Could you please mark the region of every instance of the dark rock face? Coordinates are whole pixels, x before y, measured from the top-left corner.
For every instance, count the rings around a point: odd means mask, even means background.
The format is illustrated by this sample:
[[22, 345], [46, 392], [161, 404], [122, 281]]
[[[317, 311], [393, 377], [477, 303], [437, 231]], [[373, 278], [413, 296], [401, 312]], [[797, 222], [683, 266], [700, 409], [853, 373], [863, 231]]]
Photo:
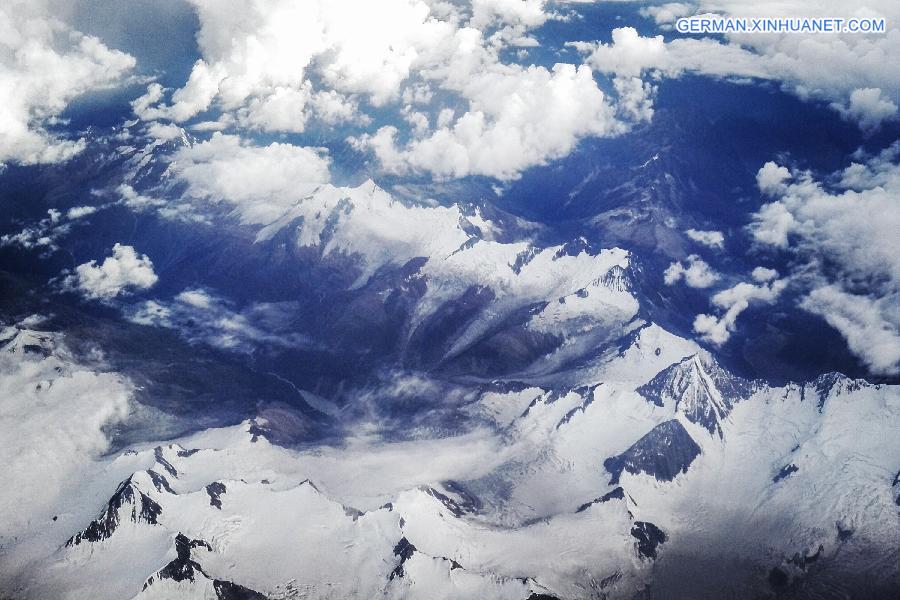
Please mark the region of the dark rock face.
[[[854, 530], [850, 528], [843, 527], [840, 521], [835, 523], [837, 533], [837, 537], [838, 541], [843, 542], [849, 540], [854, 535]], [[897, 503], [900, 504], [900, 502]]]
[[226, 486], [220, 482], [213, 482], [205, 487], [210, 499], [210, 505], [221, 510], [222, 506], [221, 495], [226, 494]]
[[213, 585], [218, 600], [267, 600], [267, 597], [258, 592], [240, 585], [228, 581], [214, 580]]
[[404, 566], [405, 562], [410, 559], [417, 550], [415, 546], [406, 539], [405, 535], [396, 545], [393, 551], [394, 555], [399, 557], [400, 559], [399, 563], [391, 573], [388, 579], [392, 580], [396, 577], [401, 578], [405, 576]]
[[576, 510], [576, 513], [585, 511], [591, 506], [595, 504], [605, 503], [615, 499], [624, 499], [624, 491], [622, 487], [616, 487], [616, 488], [604, 495], [582, 505]]
[[680, 473], [686, 473], [690, 464], [701, 454], [701, 449], [684, 428], [679, 421], [673, 419], [659, 424], [620, 455], [608, 458], [604, 462], [604, 466], [612, 476], [610, 483], [616, 485], [623, 470], [633, 474], [646, 473], [662, 481], [671, 481]]
[[583, 400], [579, 405], [574, 407], [564, 415], [556, 425], [556, 429], [559, 429], [570, 421], [573, 417], [579, 413], [584, 413], [587, 408], [594, 402], [594, 391], [599, 385], [595, 386], [585, 386], [572, 390], [581, 396]]
[[157, 491], [165, 491], [174, 494], [175, 492], [171, 487], [167, 479], [162, 475], [153, 470], [148, 470], [147, 472], [151, 479]]
[[75, 546], [85, 541], [90, 542], [97, 542], [109, 538], [115, 531], [124, 517], [136, 523], [143, 522], [153, 525], [157, 524], [157, 520], [162, 511], [160, 505], [138, 489], [130, 477], [121, 483], [108, 502], [107, 506], [95, 520], [91, 522], [87, 528], [73, 536], [66, 542], [66, 546]]
[[157, 446], [154, 450], [154, 455], [157, 462], [159, 464], [173, 477], [178, 477], [178, 473], [174, 466], [163, 456], [163, 449], [161, 446]]
[[805, 570], [809, 564], [815, 563], [822, 555], [824, 551], [824, 546], [820, 544], [816, 552], [811, 554], [803, 553], [795, 553], [787, 562], [796, 566], [802, 570]]
[[622, 577], [621, 571], [617, 571], [614, 573], [604, 578], [600, 582], [600, 588], [604, 589], [614, 584], [619, 581]]
[[658, 546], [666, 542], [667, 538], [666, 534], [651, 522], [634, 522], [631, 531], [631, 535], [637, 539], [637, 550], [639, 555], [645, 558], [655, 559], [657, 556], [657, 550]]
[[442, 482], [443, 487], [449, 492], [457, 496], [453, 503], [466, 513], [474, 513], [481, 509], [483, 505], [480, 499], [459, 482], [451, 480], [447, 480]]
[[[194, 581], [196, 575], [201, 575], [206, 576], [200, 564], [191, 559], [191, 549], [201, 547], [212, 550], [208, 543], [202, 540], [192, 540], [180, 533], [176, 536], [175, 543], [177, 557], [162, 569], [158, 573], [159, 579], [170, 579], [174, 581]], [[145, 585], [145, 588], [152, 583], [152, 576]]]
[[835, 372], [821, 374], [816, 379], [804, 386], [802, 392], [804, 397], [809, 390], [813, 393], [817, 401], [817, 406], [820, 412], [823, 410], [825, 404], [829, 397], [838, 396], [844, 393], [851, 393], [870, 385], [868, 382], [858, 379], [852, 379], [847, 377], [841, 373]]
[[452, 483], [449, 485], [445, 484], [448, 489], [460, 494], [460, 498], [457, 500], [431, 487], [424, 488], [427, 493], [438, 500], [453, 516], [459, 518], [465, 514], [475, 512], [480, 506], [480, 501], [465, 490], [462, 494], [454, 487], [459, 485]]
[[26, 344], [22, 346], [23, 350], [26, 354], [31, 354], [40, 356], [45, 358], [50, 355], [50, 351], [42, 346], [33, 344]]
[[794, 464], [788, 464], [780, 469], [780, 470], [773, 478], [773, 483], [776, 483], [784, 479], [789, 476], [793, 473], [798, 471], [799, 467]]
[[601, 277], [601, 283], [608, 288], [615, 291], [632, 292], [634, 287], [631, 281], [628, 271], [621, 266], [615, 265], [605, 274]]
[[[164, 567], [154, 576], [149, 577], [144, 585], [144, 589], [153, 585], [154, 581], [166, 579], [178, 582], [189, 581], [193, 582], [199, 577], [210, 579], [199, 563], [192, 559], [192, 550], [196, 548], [204, 548], [212, 552], [211, 546], [203, 540], [191, 539], [180, 533], [176, 536], [175, 543], [177, 557]], [[217, 600], [267, 600], [263, 594], [235, 583], [217, 579], [212, 581]]]

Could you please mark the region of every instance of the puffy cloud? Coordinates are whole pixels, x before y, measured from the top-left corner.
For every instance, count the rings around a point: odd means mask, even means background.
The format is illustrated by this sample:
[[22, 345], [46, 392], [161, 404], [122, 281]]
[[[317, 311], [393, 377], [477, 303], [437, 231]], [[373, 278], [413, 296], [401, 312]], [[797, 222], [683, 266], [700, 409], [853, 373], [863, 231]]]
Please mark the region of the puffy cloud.
[[684, 279], [685, 284], [693, 288], [707, 288], [711, 286], [720, 279], [720, 275], [697, 255], [689, 255], [685, 263], [679, 262], [674, 262], [668, 267], [664, 273], [664, 280], [667, 285], [673, 285]]
[[[732, 44], [738, 44], [762, 58], [768, 78], [781, 82], [784, 88], [802, 98], [814, 98], [848, 106], [855, 91], [871, 88], [888, 95], [900, 86], [900, 70], [894, 68], [900, 52], [900, 4], [891, 0], [869, 0], [851, 5], [839, 0], [823, 0], [813, 3], [802, 0], [784, 0], [765, 2], [722, 0], [701, 0], [698, 10], [742, 17], [770, 16], [785, 17], [881, 17], [886, 19], [888, 31], [874, 34], [838, 33], [830, 35], [808, 34], [730, 34], [726, 36]], [[848, 116], [861, 118], [860, 125], [865, 129], [872, 125], [870, 113], [859, 112]], [[864, 104], [869, 98], [857, 98], [857, 105]]]
[[760, 266], [754, 268], [751, 275], [754, 280], [760, 283], [771, 281], [779, 276], [776, 270]]
[[530, 28], [542, 25], [551, 16], [544, 10], [545, 0], [472, 0], [472, 17], [470, 23], [473, 27], [482, 28], [487, 26], [496, 21], [513, 25], [520, 25]]
[[116, 243], [113, 248], [113, 254], [98, 265], [95, 259], [76, 267], [73, 273], [63, 280], [64, 288], [78, 292], [90, 299], [109, 300], [135, 289], [146, 289], [152, 287], [158, 280], [151, 261], [146, 255], [139, 255], [133, 247]]
[[108, 87], [119, 83], [136, 62], [131, 56], [107, 47], [95, 37], [83, 35], [51, 16], [49, 7], [42, 1], [9, 0], [0, 4], [0, 107], [0, 164], [11, 161], [27, 164], [60, 162], [66, 160], [84, 148], [84, 141], [59, 138], [47, 129], [59, 116], [74, 98], [89, 91]]
[[652, 100], [657, 88], [637, 77], [615, 77], [613, 82], [618, 98], [618, 111], [625, 119], [635, 122], [650, 121], [654, 113]]
[[398, 146], [396, 128], [384, 127], [373, 136], [364, 136], [356, 141], [360, 146], [372, 148], [384, 167], [399, 172], [407, 170], [426, 171], [443, 178], [485, 175], [504, 180], [515, 179], [522, 170], [568, 154], [582, 137], [612, 135], [625, 130], [615, 117], [615, 110], [594, 80], [590, 68], [557, 63], [551, 71], [541, 67], [505, 67], [471, 74], [465, 81], [453, 84], [470, 102], [470, 109], [452, 123], [439, 128], [426, 137]]
[[[556, 16], [546, 10], [544, 0], [474, 0], [470, 12], [452, 3], [397, 0], [375, 3], [358, 0], [316, 0], [300, 3], [283, 0], [264, 0], [239, 7], [213, 0], [192, 0], [201, 23], [197, 38], [202, 54], [185, 85], [169, 95], [156, 83], [133, 106], [142, 119], [189, 120], [206, 111], [219, 110], [221, 115], [198, 126], [219, 129], [235, 126], [279, 132], [303, 132], [313, 122], [329, 125], [346, 122], [369, 123], [359, 106], [380, 108], [379, 116], [397, 117], [391, 124], [350, 138], [361, 149], [373, 151], [385, 170], [393, 172], [423, 172], [441, 178], [484, 175], [504, 180], [515, 179], [523, 169], [566, 155], [584, 137], [616, 135], [628, 129], [622, 121], [643, 121], [652, 117], [651, 85], [629, 77], [617, 78], [609, 98], [595, 82], [590, 67], [562, 64], [551, 68], [504, 63], [500, 52], [513, 46], [536, 44], [526, 33]], [[464, 108], [446, 119], [447, 104]], [[428, 104], [430, 110], [411, 111], [412, 104]], [[398, 128], [409, 121], [410, 131]]]
[[724, 246], [724, 236], [722, 232], [713, 230], [710, 231], [691, 229], [684, 231], [690, 239], [698, 243], [713, 249], [722, 249]]
[[632, 77], [636, 77], [648, 71], [665, 77], [678, 77], [687, 72], [695, 72], [707, 75], [723, 77], [768, 77], [765, 65], [761, 57], [736, 45], [723, 44], [712, 39], [693, 39], [679, 38], [667, 43], [662, 36], [644, 37], [631, 27], [613, 29], [611, 43], [574, 42], [569, 44], [587, 56], [585, 60], [600, 72]]
[[174, 155], [174, 168], [180, 178], [188, 184], [188, 192], [191, 196], [217, 201], [225, 199], [240, 206], [242, 218], [250, 223], [268, 223], [284, 213], [287, 208], [329, 180], [329, 160], [321, 150], [276, 142], [266, 146], [247, 145], [239, 137], [216, 132], [209, 141], [182, 148]]
[[288, 108], [295, 123], [287, 130], [296, 131], [306, 119], [311, 90], [308, 75], [311, 68], [334, 92], [365, 94], [374, 105], [381, 105], [396, 97], [414, 67], [439, 51], [456, 29], [456, 23], [435, 18], [426, 3], [414, 0], [389, 0], [377, 3], [348, 0], [314, 0], [300, 3], [284, 0], [263, 0], [238, 6], [215, 0], [191, 0], [201, 21], [197, 38], [203, 57], [196, 62], [187, 83], [173, 94], [170, 105], [158, 105], [158, 89], [148, 90], [149, 100], [136, 108], [143, 119], [168, 118], [178, 121], [186, 120], [207, 109], [216, 101], [226, 110], [237, 112], [246, 122], [274, 130], [283, 129], [279, 111]]
[[753, 303], [771, 304], [775, 301], [788, 284], [786, 278], [766, 284], [755, 285], [744, 282], [738, 284], [731, 288], [719, 292], [712, 297], [712, 304], [725, 311], [718, 316], [707, 314], [701, 314], [696, 317], [693, 325], [694, 331], [700, 334], [706, 341], [719, 346], [727, 341], [735, 330], [738, 316]]
[[[896, 373], [900, 368], [895, 362], [896, 348], [900, 343], [900, 265], [896, 249], [897, 233], [900, 229], [900, 213], [896, 210], [900, 189], [900, 143], [896, 143], [875, 157], [859, 157], [864, 163], [855, 163], [831, 177], [838, 183], [825, 187], [808, 172], [793, 172], [784, 180], [779, 173], [780, 184], [770, 188], [776, 198], [756, 212], [749, 228], [757, 244], [780, 249], [792, 255], [795, 271], [793, 279], [809, 292], [801, 301], [801, 306], [822, 316], [847, 338], [849, 348], [877, 373]], [[863, 343], [870, 335], [872, 344]]]
[[837, 105], [838, 110], [848, 119], [858, 122], [861, 128], [866, 131], [873, 131], [879, 128], [883, 121], [895, 119], [897, 117], [898, 109], [897, 105], [885, 95], [880, 88], [863, 88], [854, 90], [850, 95], [847, 108]]
[[790, 173], [788, 169], [773, 162], [769, 161], [757, 171], [756, 179], [759, 190], [766, 194], [773, 194], [782, 189], [782, 185], [784, 181], [790, 178]]

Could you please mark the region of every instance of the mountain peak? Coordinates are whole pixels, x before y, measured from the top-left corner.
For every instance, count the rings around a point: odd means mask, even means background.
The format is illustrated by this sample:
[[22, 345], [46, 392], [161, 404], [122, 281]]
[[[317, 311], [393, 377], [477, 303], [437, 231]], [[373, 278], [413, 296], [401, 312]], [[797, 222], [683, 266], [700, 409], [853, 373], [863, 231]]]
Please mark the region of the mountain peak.
[[116, 491], [108, 501], [107, 505], [93, 521], [82, 531], [72, 536], [66, 543], [67, 548], [79, 545], [83, 542], [97, 542], [110, 538], [122, 522], [157, 524], [158, 518], [162, 511], [161, 506], [146, 494], [140, 490], [132, 475], [120, 483]]
[[661, 407], [670, 407], [673, 411], [682, 413], [688, 420], [704, 427], [712, 434], [717, 434], [721, 438], [725, 437], [720, 423], [726, 418], [736, 403], [749, 397], [752, 387], [751, 383], [724, 370], [707, 351], [702, 350], [662, 370], [649, 382], [635, 390], [648, 400]]

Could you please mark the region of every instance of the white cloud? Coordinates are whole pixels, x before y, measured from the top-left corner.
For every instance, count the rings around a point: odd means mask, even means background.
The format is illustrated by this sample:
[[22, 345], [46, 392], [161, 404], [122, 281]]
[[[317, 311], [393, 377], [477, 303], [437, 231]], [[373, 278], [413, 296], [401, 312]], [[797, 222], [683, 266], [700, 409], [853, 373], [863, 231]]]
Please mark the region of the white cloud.
[[223, 110], [240, 112], [247, 122], [276, 130], [284, 127], [277, 109], [289, 108], [293, 122], [287, 130], [302, 130], [312, 89], [307, 76], [312, 69], [335, 92], [366, 95], [374, 105], [382, 105], [396, 97], [415, 66], [429, 59], [429, 54], [439, 51], [456, 29], [455, 23], [435, 18], [425, 3], [414, 0], [388, 0], [377, 3], [348, 0], [312, 0], [300, 3], [284, 0], [267, 0], [238, 6], [207, 0], [191, 0], [201, 21], [197, 37], [203, 58], [197, 61], [185, 86], [175, 92], [170, 105], [158, 105], [156, 99], [139, 112], [144, 119], [168, 118], [178, 121], [189, 119], [218, 102]]
[[769, 304], [773, 303], [787, 286], [787, 279], [781, 279], [765, 284], [755, 285], [744, 282], [738, 284], [731, 288], [719, 292], [712, 297], [712, 304], [725, 311], [718, 316], [707, 314], [697, 315], [694, 322], [694, 331], [700, 334], [706, 341], [719, 346], [727, 341], [736, 329], [736, 322], [739, 315], [753, 303]]
[[[896, 210], [900, 189], [900, 142], [872, 157], [858, 156], [859, 160], [830, 178], [838, 183], [825, 187], [808, 172], [790, 172], [771, 163], [767, 164], [769, 173], [777, 173], [777, 184], [767, 177], [760, 178], [760, 187], [768, 190], [775, 197], [755, 214], [750, 229], [756, 243], [786, 251], [792, 256], [794, 265], [793, 279], [808, 292], [800, 305], [822, 316], [846, 337], [850, 348], [874, 371], [880, 373], [897, 373], [900, 369], [895, 360], [896, 350], [889, 347], [900, 340], [900, 262], [897, 252], [897, 233], [900, 229], [900, 213]], [[872, 344], [863, 343], [871, 335]]]
[[784, 181], [790, 178], [790, 173], [788, 169], [773, 162], [769, 161], [757, 171], [756, 179], [759, 190], [766, 194], [774, 194], [781, 190], [783, 185]]
[[[652, 115], [650, 99], [654, 87], [637, 79], [619, 78], [614, 83], [615, 94], [609, 98], [598, 86], [589, 67], [563, 64], [550, 68], [505, 63], [500, 59], [503, 49], [537, 43], [526, 32], [557, 16], [546, 10], [544, 0], [475, 0], [470, 13], [451, 3], [396, 0], [374, 3], [361, 0], [315, 0], [301, 3], [273, 0], [237, 7], [207, 0], [193, 0], [201, 23], [197, 38], [202, 54], [186, 84], [168, 97], [158, 84], [150, 86], [146, 95], [133, 104], [140, 118], [185, 121], [211, 109], [224, 113], [203, 125], [222, 129], [231, 126], [282, 132], [303, 132], [314, 121], [327, 125], [370, 122], [360, 107], [385, 109], [396, 118], [390, 125], [350, 138], [359, 149], [372, 150], [386, 171], [430, 173], [438, 178], [484, 175], [504, 180], [515, 179], [522, 170], [566, 155], [584, 137], [616, 135], [628, 129], [624, 122], [648, 120]], [[426, 103], [441, 118], [413, 121], [411, 136], [400, 130], [413, 103]], [[441, 104], [461, 106], [452, 119]]]
[[121, 184], [116, 188], [115, 193], [120, 200], [97, 208], [104, 208], [113, 204], [119, 204], [139, 213], [152, 212], [165, 219], [177, 220], [198, 223], [209, 223], [208, 217], [197, 210], [193, 203], [189, 199], [165, 200], [139, 193], [134, 188], [127, 184]]
[[709, 230], [710, 231], [703, 230], [689, 229], [684, 232], [692, 240], [707, 247], [719, 250], [724, 248], [724, 236], [721, 231]]
[[184, 130], [180, 127], [170, 124], [163, 124], [156, 122], [151, 122], [147, 128], [147, 135], [152, 138], [157, 142], [165, 142], [183, 138], [185, 134]]
[[32, 225], [24, 227], [20, 232], [13, 234], [4, 234], [0, 239], [0, 246], [7, 246], [16, 245], [26, 249], [40, 248], [52, 251], [58, 249], [56, 242], [71, 231], [71, 223], [61, 223], [62, 213], [55, 209], [49, 209], [46, 217], [39, 220]]
[[239, 137], [216, 132], [209, 141], [182, 148], [174, 155], [174, 168], [180, 178], [188, 184], [188, 192], [191, 196], [218, 201], [225, 199], [240, 206], [242, 219], [251, 223], [268, 223], [284, 213], [286, 209], [330, 179], [328, 159], [321, 150], [274, 142], [267, 146], [254, 146], [246, 144]]
[[71, 220], [78, 219], [88, 216], [97, 212], [98, 208], [94, 206], [78, 206], [72, 208], [68, 210], [66, 214], [67, 218]]
[[537, 27], [546, 22], [550, 15], [544, 11], [545, 0], [472, 0], [472, 18], [469, 25], [478, 28], [483, 28], [497, 21], [514, 25], [520, 25], [530, 28]]
[[778, 272], [775, 270], [760, 266], [754, 268], [751, 275], [754, 280], [760, 283], [764, 283], [772, 280], [778, 278]]
[[640, 9], [640, 15], [653, 18], [657, 25], [663, 26], [670, 25], [675, 22], [678, 18], [692, 14], [696, 8], [692, 5], [684, 3], [673, 2], [660, 5], [652, 6], [648, 6]]
[[667, 285], [673, 285], [684, 279], [685, 284], [693, 288], [707, 288], [711, 286], [720, 279], [720, 275], [697, 255], [689, 255], [684, 263], [680, 262], [673, 262], [666, 270], [664, 274], [664, 280]]
[[147, 289], [153, 286], [158, 280], [151, 261], [146, 255], [139, 255], [133, 247], [116, 243], [113, 248], [113, 254], [98, 265], [95, 259], [76, 267], [73, 273], [63, 280], [64, 288], [78, 292], [90, 299], [108, 300], [135, 289]]
[[[371, 146], [385, 165], [396, 170], [410, 169], [430, 172], [439, 177], [460, 177], [468, 175], [485, 175], [504, 180], [515, 179], [522, 170], [568, 154], [582, 138], [589, 136], [611, 136], [625, 131], [626, 127], [616, 119], [614, 107], [597, 85], [589, 68], [557, 63], [552, 69], [494, 64], [472, 72], [453, 74], [442, 86], [458, 92], [469, 101], [469, 110], [454, 120], [452, 111], [442, 111], [438, 120], [438, 128], [427, 137], [397, 148], [391, 129], [380, 130], [374, 139], [362, 139]], [[630, 102], [628, 111], [637, 112], [644, 108], [639, 97]], [[634, 99], [634, 90], [628, 90]]]
[[109, 87], [121, 82], [124, 76], [136, 63], [131, 56], [108, 48], [96, 38], [72, 30], [54, 17], [45, 2], [13, 0], [0, 3], [0, 107], [0, 164], [11, 161], [27, 164], [61, 162], [83, 150], [84, 140], [61, 139], [46, 129], [62, 113], [72, 99], [89, 91]]
[[653, 97], [656, 92], [656, 87], [638, 77], [624, 77], [618, 76], [613, 79], [613, 85], [618, 97], [617, 111], [627, 120], [635, 122], [650, 121], [654, 115], [653, 102]]
[[898, 330], [898, 308], [896, 295], [874, 298], [869, 295], [849, 294], [836, 285], [825, 285], [811, 291], [802, 301], [801, 306], [805, 309], [821, 316], [844, 336], [851, 351], [863, 359], [875, 373], [897, 373], [900, 369], [900, 330]]
[[755, 17], [769, 15], [781, 17], [833, 16], [856, 17], [885, 17], [889, 31], [876, 34], [726, 34], [724, 42], [709, 38], [678, 37], [666, 43], [662, 36], [642, 37], [631, 27], [614, 29], [611, 44], [576, 42], [572, 44], [586, 55], [586, 60], [598, 71], [626, 76], [638, 76], [647, 72], [656, 77], [678, 77], [687, 72], [734, 79], [759, 78], [780, 82], [785, 90], [803, 99], [812, 98], [828, 102], [845, 117], [857, 121], [862, 129], [870, 131], [878, 127], [882, 121], [897, 118], [898, 106], [890, 98], [891, 91], [900, 88], [900, 71], [893, 67], [900, 56], [900, 5], [890, 0], [868, 0], [865, 6], [848, 7], [845, 3], [835, 1], [812, 4], [801, 0], [782, 2], [769, 5], [756, 2], [707, 0], [695, 7], [674, 3], [642, 10], [645, 15], [654, 17], [665, 29], [670, 29], [669, 20], [690, 13], [715, 13], [727, 16]]
[[377, 157], [390, 170], [401, 172], [406, 170], [425, 171], [442, 178], [485, 175], [504, 180], [515, 179], [522, 170], [567, 155], [580, 139], [589, 135], [613, 135], [625, 130], [615, 118], [614, 109], [596, 83], [589, 68], [558, 63], [551, 71], [541, 67], [511, 67], [472, 74], [458, 88], [470, 101], [470, 109], [453, 123], [438, 129], [425, 138], [412, 140], [404, 146], [397, 146], [396, 128], [384, 127], [373, 136], [360, 138], [359, 143], [374, 150]]
[[661, 35], [650, 37], [641, 36], [633, 27], [614, 28], [611, 43], [574, 42], [569, 44], [587, 56], [585, 60], [600, 72], [632, 77], [636, 77], [648, 72], [667, 77], [678, 77], [687, 72], [696, 72], [707, 75], [722, 77], [767, 77], [766, 66], [759, 56], [747, 51], [736, 45], [723, 44], [711, 39], [678, 38], [667, 43]]
[[896, 119], [898, 112], [898, 107], [880, 88], [861, 88], [853, 91], [849, 98], [849, 104], [846, 108], [838, 104], [837, 108], [846, 118], [858, 122], [863, 131], [873, 131], [878, 129], [884, 121]]
[[129, 318], [136, 323], [159, 326], [177, 330], [184, 338], [192, 342], [206, 344], [226, 350], [250, 353], [266, 347], [280, 349], [307, 346], [311, 343], [307, 338], [291, 330], [300, 306], [294, 302], [270, 303], [255, 303], [239, 311], [234, 309], [229, 302], [203, 289], [190, 289], [182, 292], [169, 302], [162, 302], [151, 300], [136, 306], [129, 314]]

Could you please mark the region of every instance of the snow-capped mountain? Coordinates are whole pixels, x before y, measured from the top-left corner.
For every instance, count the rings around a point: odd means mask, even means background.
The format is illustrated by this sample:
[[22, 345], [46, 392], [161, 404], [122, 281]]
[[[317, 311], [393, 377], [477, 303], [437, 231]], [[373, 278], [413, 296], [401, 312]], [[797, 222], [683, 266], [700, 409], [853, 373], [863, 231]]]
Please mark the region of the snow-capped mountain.
[[50, 2], [0, 3], [0, 600], [243, 600], [356, 599], [435, 600], [896, 600], [900, 587], [900, 279], [896, 248], [900, 170], [897, 8], [881, 0], [857, 6], [814, 6], [803, 0], [764, 7], [774, 17], [887, 17], [887, 31], [697, 35], [681, 33], [677, 20], [756, 14], [752, 3], [600, 2], [565, 0], [322, 0]]
[[[264, 419], [200, 433], [167, 445], [138, 447], [103, 458], [66, 497], [66, 527], [39, 533], [54, 540], [33, 568], [3, 575], [25, 597], [252, 598], [334, 597], [511, 598], [630, 597], [719, 557], [735, 567], [726, 575], [710, 574], [702, 589], [686, 588], [683, 597], [781, 593], [805, 581], [829, 589], [850, 566], [867, 577], [851, 584], [878, 596], [898, 583], [888, 567], [899, 553], [894, 432], [900, 419], [900, 389], [830, 375], [806, 384], [775, 388], [737, 378], [690, 344], [650, 324], [629, 337], [630, 346], [593, 368], [609, 376], [566, 390], [513, 381], [478, 384], [465, 410], [483, 425], [460, 443], [420, 440], [381, 445], [361, 438], [342, 449], [288, 450], [266, 440]], [[5, 352], [28, 365], [55, 360], [52, 345], [42, 354], [17, 351], [51, 335], [17, 329]], [[696, 536], [714, 527], [730, 532], [706, 549], [696, 546]], [[468, 448], [470, 456], [460, 465], [457, 457]], [[415, 468], [423, 460], [433, 467]]]
[[[254, 360], [289, 385], [303, 411], [275, 405], [256, 418], [156, 446], [136, 445], [102, 457], [100, 447], [87, 447], [90, 468], [68, 473], [70, 487], [43, 510], [65, 513], [4, 544], [4, 557], [28, 547], [28, 559], [2, 571], [3, 583], [21, 597], [224, 598], [440, 597], [451, 598], [630, 598], [662, 585], [688, 598], [776, 594], [807, 586], [834, 589], [842, 569], [866, 574], [852, 583], [877, 595], [897, 584], [895, 571], [884, 568], [898, 557], [896, 430], [900, 416], [899, 388], [828, 374], [808, 383], [776, 387], [734, 375], [698, 344], [647, 320], [636, 257], [620, 248], [596, 250], [582, 238], [544, 246], [533, 235], [536, 225], [474, 209], [402, 203], [370, 181], [356, 187], [323, 186], [300, 196], [267, 223], [242, 224], [256, 232], [239, 247], [270, 258], [277, 250], [280, 270], [351, 266], [352, 274], [318, 288], [325, 298], [353, 311], [355, 323], [335, 307], [311, 320], [291, 317], [298, 306], [286, 302], [240, 306], [205, 287], [175, 288], [170, 298], [136, 299], [122, 310], [134, 324], [172, 329], [187, 347], [214, 347], [230, 355], [272, 349]], [[378, 325], [390, 330], [388, 352], [370, 364], [404, 367], [361, 379], [361, 388], [304, 389], [286, 378], [284, 358], [314, 351], [309, 341], [326, 333], [336, 340], [326, 355], [376, 346], [351, 334]], [[4, 329], [4, 359], [40, 386], [59, 387], [80, 366], [59, 335], [27, 328], [36, 318]], [[352, 430], [360, 417], [397, 415], [395, 401], [426, 403], [407, 412], [406, 440], [381, 441], [354, 433], [335, 449], [287, 449], [270, 440], [290, 445], [312, 416], [331, 430]], [[191, 142], [187, 137], [138, 159], [139, 169], [161, 170], [163, 185], [134, 193], [143, 198], [164, 197], [175, 167], [154, 167]], [[709, 574], [700, 588], [677, 582], [679, 570], [697, 570], [722, 559], [731, 566], [727, 577]], [[700, 547], [696, 536], [711, 530], [729, 533]], [[420, 433], [449, 422], [458, 423], [436, 439]], [[96, 425], [98, 432], [121, 417], [105, 411]], [[161, 201], [142, 203], [140, 210], [160, 210]], [[202, 219], [232, 219], [209, 211]]]
[[707, 351], [701, 351], [660, 372], [649, 382], [636, 390], [646, 398], [661, 407], [667, 407], [682, 414], [690, 421], [701, 426], [723, 437], [721, 422], [727, 418], [735, 403], [748, 397], [752, 389], [749, 383], [724, 371]]

